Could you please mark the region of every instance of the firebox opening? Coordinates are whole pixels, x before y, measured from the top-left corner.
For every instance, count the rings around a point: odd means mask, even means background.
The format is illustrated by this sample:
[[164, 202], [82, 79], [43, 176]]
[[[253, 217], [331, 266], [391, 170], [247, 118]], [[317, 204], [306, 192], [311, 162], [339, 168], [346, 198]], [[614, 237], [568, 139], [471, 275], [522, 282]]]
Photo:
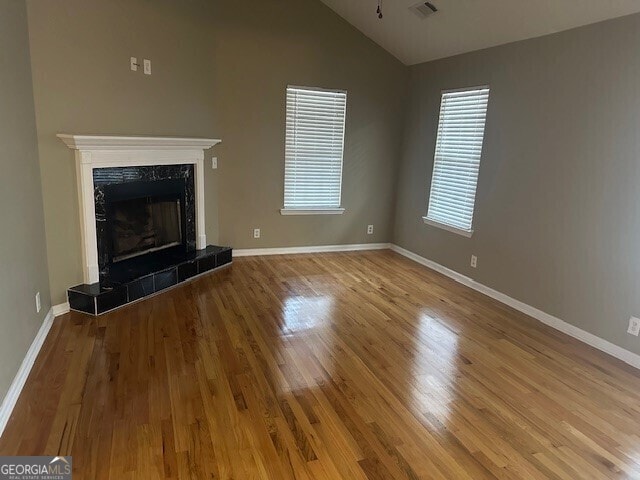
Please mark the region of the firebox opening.
[[[179, 251], [187, 251], [187, 221], [185, 213], [186, 191], [186, 183], [184, 179], [164, 179], [106, 185], [104, 191], [106, 222], [105, 228], [109, 264], [131, 265], [123, 261], [138, 258], [144, 255], [162, 251], [169, 254]], [[153, 258], [158, 258], [156, 254]]]
[[182, 244], [183, 238], [181, 215], [181, 204], [179, 199], [171, 200], [160, 200], [149, 197], [115, 202], [113, 206], [112, 251], [112, 259], [114, 263], [144, 254], [161, 250]]

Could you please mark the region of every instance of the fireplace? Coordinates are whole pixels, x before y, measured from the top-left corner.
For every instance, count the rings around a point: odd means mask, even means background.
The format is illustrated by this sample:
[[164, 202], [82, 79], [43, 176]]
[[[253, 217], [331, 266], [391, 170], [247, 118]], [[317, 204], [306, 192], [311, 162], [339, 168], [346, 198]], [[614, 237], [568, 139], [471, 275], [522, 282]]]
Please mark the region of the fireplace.
[[216, 139], [165, 137], [129, 137], [59, 134], [58, 138], [75, 151], [80, 211], [82, 250], [78, 253], [82, 260], [84, 283], [67, 289], [70, 309], [97, 315], [141, 299], [229, 264], [232, 260], [232, 248], [207, 245], [204, 221], [204, 150], [218, 143]]

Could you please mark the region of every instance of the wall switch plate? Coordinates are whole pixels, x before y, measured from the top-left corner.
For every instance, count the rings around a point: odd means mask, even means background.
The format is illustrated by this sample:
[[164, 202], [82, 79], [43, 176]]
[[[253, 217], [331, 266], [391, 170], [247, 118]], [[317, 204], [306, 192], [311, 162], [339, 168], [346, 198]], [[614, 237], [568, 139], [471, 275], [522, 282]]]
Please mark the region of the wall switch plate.
[[218, 161], [217, 157], [212, 157], [212, 169], [217, 169], [218, 167]]
[[147, 75], [151, 75], [151, 61], [147, 59], [144, 59], [143, 62], [143, 66], [144, 74]]
[[477, 266], [477, 256], [472, 254], [470, 264], [472, 268], [476, 268]]
[[258, 228], [257, 228], [253, 230], [253, 238], [256, 239], [260, 238], [261, 234], [261, 230]]
[[369, 235], [373, 234], [374, 230], [374, 226], [372, 225], [368, 225], [367, 228], [367, 234]]
[[35, 296], [36, 311], [38, 314], [41, 310], [41, 301], [40, 292], [37, 292]]
[[627, 332], [628, 333], [632, 335], [637, 336], [640, 334], [640, 319], [635, 317], [631, 317], [629, 321], [629, 326]]
[[137, 71], [138, 69], [137, 57], [130, 57], [130, 69], [133, 71]]

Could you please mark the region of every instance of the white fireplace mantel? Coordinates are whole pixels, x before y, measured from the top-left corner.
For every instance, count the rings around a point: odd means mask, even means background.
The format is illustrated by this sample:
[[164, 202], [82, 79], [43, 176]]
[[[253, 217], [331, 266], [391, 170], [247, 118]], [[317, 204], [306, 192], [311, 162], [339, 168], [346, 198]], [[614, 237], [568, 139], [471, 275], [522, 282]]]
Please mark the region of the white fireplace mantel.
[[58, 134], [57, 136], [70, 148], [75, 151], [82, 243], [83, 249], [82, 253], [84, 282], [90, 284], [98, 282], [99, 278], [93, 172], [97, 168], [162, 165], [194, 164], [196, 208], [196, 245], [199, 250], [206, 247], [204, 200], [204, 150], [220, 143], [220, 139], [199, 138], [127, 136], [78, 135]]

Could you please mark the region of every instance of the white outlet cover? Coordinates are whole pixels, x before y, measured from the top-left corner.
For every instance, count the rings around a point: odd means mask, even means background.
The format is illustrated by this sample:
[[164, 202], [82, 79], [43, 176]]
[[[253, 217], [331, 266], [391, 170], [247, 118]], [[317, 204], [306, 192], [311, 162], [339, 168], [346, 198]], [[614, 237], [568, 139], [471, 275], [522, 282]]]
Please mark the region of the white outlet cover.
[[471, 261], [470, 263], [471, 267], [476, 268], [477, 266], [477, 256], [473, 255], [471, 257]]
[[217, 169], [218, 167], [218, 161], [217, 157], [212, 157], [212, 169]]
[[255, 239], [260, 238], [261, 233], [260, 229], [254, 229], [253, 234], [253, 235]]
[[367, 228], [367, 234], [373, 234], [374, 230], [374, 226], [372, 225], [368, 225]]
[[41, 310], [41, 301], [40, 292], [37, 292], [35, 296], [36, 310], [36, 311], [38, 314]]
[[629, 321], [629, 326], [627, 332], [628, 333], [635, 336], [639, 336], [640, 332], [640, 319], [639, 319], [635, 317], [631, 317]]
[[137, 57], [130, 57], [130, 69], [133, 71], [137, 71], [138, 69]]
[[144, 74], [147, 75], [151, 75], [151, 61], [147, 59], [145, 59], [143, 60], [143, 64]]

